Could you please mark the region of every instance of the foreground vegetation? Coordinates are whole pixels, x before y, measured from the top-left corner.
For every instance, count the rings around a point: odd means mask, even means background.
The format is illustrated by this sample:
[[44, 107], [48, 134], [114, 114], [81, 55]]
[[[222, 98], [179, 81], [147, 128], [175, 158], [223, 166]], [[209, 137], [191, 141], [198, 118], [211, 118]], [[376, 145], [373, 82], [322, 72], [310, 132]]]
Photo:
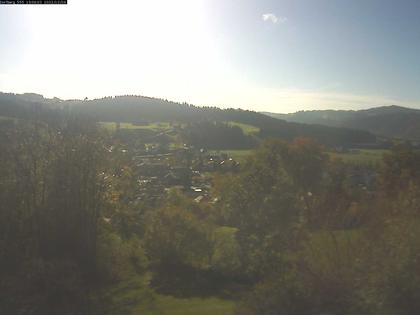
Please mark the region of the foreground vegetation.
[[199, 315], [229, 315], [234, 313], [235, 302], [231, 300], [215, 297], [177, 297], [154, 293], [146, 284], [145, 277], [137, 277], [122, 282], [117, 286], [111, 287], [105, 296], [112, 301], [113, 309], [116, 314], [120, 313], [146, 315], [180, 315], [184, 314]]
[[[132, 128], [109, 133], [92, 121], [60, 111], [46, 111], [33, 119], [1, 120], [0, 157], [0, 314], [199, 314], [267, 315], [373, 314], [404, 315], [417, 314], [420, 304], [420, 225], [418, 200], [420, 196], [420, 153], [407, 146], [396, 146], [381, 157], [381, 163], [344, 163], [342, 159], [331, 158], [324, 148], [309, 138], [299, 138], [289, 142], [270, 140], [263, 143], [256, 150], [224, 151], [219, 154], [242, 156], [240, 167], [234, 162], [228, 168], [229, 159], [206, 165], [205, 150], [192, 144], [214, 143], [199, 128], [205, 126], [215, 134], [226, 127], [234, 137], [218, 143], [229, 144], [238, 134], [245, 146], [252, 136], [243, 138], [241, 127], [209, 122], [185, 124], [177, 136], [157, 137], [154, 132], [149, 138]], [[157, 178], [157, 166], [173, 163], [172, 172], [203, 168], [210, 193], [199, 199], [189, 191], [191, 179], [186, 176], [184, 188], [174, 185], [172, 189], [150, 190], [138, 195], [140, 188], [151, 183], [138, 175], [149, 172]], [[149, 168], [135, 152], [148, 152], [144, 145], [152, 138], [159, 144], [155, 159]], [[176, 139], [185, 145], [164, 161], [172, 139]], [[359, 151], [364, 155], [380, 160], [378, 153]]]

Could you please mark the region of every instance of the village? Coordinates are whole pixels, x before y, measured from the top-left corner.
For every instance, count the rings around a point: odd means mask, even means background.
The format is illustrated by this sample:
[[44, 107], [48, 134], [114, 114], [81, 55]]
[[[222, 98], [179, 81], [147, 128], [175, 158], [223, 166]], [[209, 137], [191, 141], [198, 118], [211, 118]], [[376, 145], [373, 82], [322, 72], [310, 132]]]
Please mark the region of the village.
[[159, 205], [165, 198], [170, 191], [175, 190], [181, 192], [198, 203], [214, 203], [217, 199], [213, 197], [211, 193], [212, 187], [212, 179], [216, 173], [235, 172], [239, 170], [240, 163], [225, 153], [214, 151], [209, 151], [204, 148], [198, 148], [185, 144], [181, 146], [173, 147], [156, 143], [144, 145], [139, 145], [130, 147], [126, 144], [119, 143], [117, 146], [113, 145], [108, 150], [124, 157], [130, 163], [132, 171], [136, 181], [136, 185], [134, 199], [128, 202], [136, 204], [142, 203], [153, 207]]

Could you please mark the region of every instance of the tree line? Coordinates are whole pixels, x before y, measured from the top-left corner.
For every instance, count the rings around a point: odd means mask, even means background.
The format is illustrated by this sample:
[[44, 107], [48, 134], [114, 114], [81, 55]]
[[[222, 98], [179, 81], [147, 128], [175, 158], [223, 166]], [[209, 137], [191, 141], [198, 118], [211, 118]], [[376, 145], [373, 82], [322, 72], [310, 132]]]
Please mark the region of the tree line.
[[120, 122], [143, 123], [161, 121], [179, 123], [195, 124], [199, 122], [215, 122], [220, 123], [233, 121], [254, 126], [261, 130], [256, 136], [261, 139], [278, 138], [289, 141], [299, 137], [310, 137], [325, 145], [350, 147], [368, 143], [374, 145], [377, 141], [376, 136], [367, 131], [288, 122], [270, 117], [253, 111], [237, 109], [222, 109], [215, 107], [200, 107], [185, 103], [177, 103], [155, 98], [131, 95], [112, 97], [90, 100], [72, 100], [64, 101], [57, 99], [45, 99], [39, 95], [26, 94], [20, 95], [0, 93], [0, 115], [21, 118], [29, 118], [35, 116], [34, 112], [49, 110], [61, 110], [88, 117], [95, 121], [105, 121]]

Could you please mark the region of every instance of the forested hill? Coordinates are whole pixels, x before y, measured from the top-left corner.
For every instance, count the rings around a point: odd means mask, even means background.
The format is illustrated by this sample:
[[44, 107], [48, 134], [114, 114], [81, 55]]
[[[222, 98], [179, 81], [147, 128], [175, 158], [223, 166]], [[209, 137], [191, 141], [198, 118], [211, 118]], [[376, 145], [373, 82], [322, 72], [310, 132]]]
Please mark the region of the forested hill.
[[264, 113], [268, 116], [292, 122], [311, 124], [317, 124], [335, 127], [344, 127], [369, 131], [377, 135], [389, 137], [393, 137], [414, 140], [420, 140], [420, 110], [402, 107], [393, 105], [394, 106], [386, 106], [357, 111], [349, 110], [323, 110], [301, 111], [289, 114], [284, 114]]
[[185, 103], [177, 103], [155, 98], [139, 96], [126, 96], [108, 97], [92, 100], [73, 100], [47, 99], [37, 94], [20, 94], [22, 95], [0, 93], [0, 116], [9, 116], [21, 118], [29, 117], [34, 114], [34, 110], [41, 110], [46, 108], [67, 110], [85, 116], [89, 116], [98, 121], [130, 122], [135, 123], [161, 121], [188, 123], [196, 123], [202, 121], [225, 122], [233, 121], [258, 127], [259, 131], [255, 136], [262, 139], [269, 138], [279, 138], [290, 140], [299, 137], [310, 137], [326, 145], [356, 146], [356, 145], [376, 142], [376, 137], [367, 131], [355, 130], [317, 125], [310, 125], [276, 119], [257, 112], [237, 109], [222, 109], [215, 107], [199, 107]]

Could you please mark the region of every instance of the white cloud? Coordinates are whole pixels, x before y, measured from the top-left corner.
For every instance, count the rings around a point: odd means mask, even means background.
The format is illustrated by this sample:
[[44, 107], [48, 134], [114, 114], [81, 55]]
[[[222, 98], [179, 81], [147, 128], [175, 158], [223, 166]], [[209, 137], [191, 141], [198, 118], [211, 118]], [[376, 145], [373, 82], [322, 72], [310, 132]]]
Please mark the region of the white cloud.
[[261, 15], [263, 16], [262, 17], [263, 21], [270, 22], [272, 22], [274, 24], [280, 23], [284, 23], [287, 22], [287, 18], [285, 17], [277, 17], [275, 14], [271, 13], [266, 13]]

